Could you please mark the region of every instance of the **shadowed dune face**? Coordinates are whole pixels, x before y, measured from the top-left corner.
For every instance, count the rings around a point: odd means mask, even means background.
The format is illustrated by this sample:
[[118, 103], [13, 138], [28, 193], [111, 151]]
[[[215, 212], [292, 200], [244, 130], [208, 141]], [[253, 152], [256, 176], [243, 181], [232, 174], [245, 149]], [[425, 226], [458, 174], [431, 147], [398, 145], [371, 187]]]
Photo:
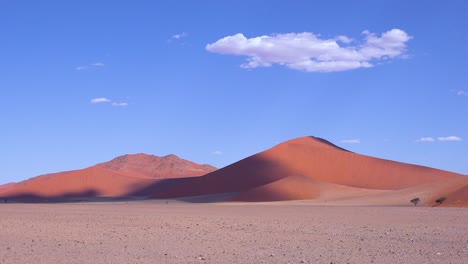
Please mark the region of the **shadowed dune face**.
[[[173, 198], [178, 197], [207, 195], [219, 193], [238, 193], [230, 199], [237, 201], [267, 201], [317, 199], [322, 199], [326, 198], [332, 200], [355, 197], [372, 196], [391, 193], [390, 191], [406, 189], [427, 184], [449, 181], [456, 178], [463, 177], [459, 174], [420, 166], [407, 164], [360, 155], [340, 148], [325, 140], [312, 137], [304, 137], [285, 142], [265, 151], [242, 160], [224, 168], [201, 177], [193, 178], [153, 195], [154, 198]], [[436, 187], [431, 192], [439, 191]]]
[[302, 176], [288, 176], [277, 181], [254, 188], [248, 190], [240, 193], [230, 199], [230, 201], [273, 201], [296, 200], [326, 199], [328, 197], [334, 199], [341, 199], [349, 197], [369, 195], [383, 192], [382, 191], [357, 188], [330, 183], [318, 181], [308, 177]]
[[160, 184], [163, 180], [174, 179], [180, 177], [193, 177], [205, 174], [216, 169], [208, 165], [201, 165], [181, 159], [174, 155], [159, 157], [142, 154], [135, 155], [125, 155], [108, 162], [99, 164], [85, 169], [44, 175], [33, 178], [20, 182], [0, 193], [0, 197], [8, 197], [23, 201], [32, 201], [36, 199], [48, 200], [72, 197], [125, 197], [142, 195], [145, 189], [145, 194], [154, 193], [154, 190], [161, 189]]

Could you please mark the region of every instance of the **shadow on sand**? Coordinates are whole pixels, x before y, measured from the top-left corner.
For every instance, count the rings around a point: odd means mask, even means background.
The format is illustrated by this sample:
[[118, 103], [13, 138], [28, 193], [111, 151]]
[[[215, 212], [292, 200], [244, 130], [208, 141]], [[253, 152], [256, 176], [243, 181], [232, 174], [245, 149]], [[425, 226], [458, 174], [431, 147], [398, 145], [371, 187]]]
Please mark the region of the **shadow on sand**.
[[[40, 195], [33, 193], [23, 193], [7, 196], [3, 196], [0, 192], [0, 203], [57, 203], [80, 202], [105, 202], [128, 201], [145, 200], [174, 201], [194, 203], [205, 203], [226, 201], [240, 192], [266, 184], [277, 180], [282, 177], [281, 168], [271, 161], [255, 155], [251, 157], [243, 163], [235, 163], [224, 168], [202, 176], [170, 179], [156, 179], [152, 182], [143, 186], [139, 184], [127, 187], [129, 191], [124, 195], [109, 197], [104, 197], [100, 195], [97, 189], [89, 189], [78, 192], [65, 192], [60, 195], [50, 196]], [[257, 175], [269, 175], [266, 177], [257, 177]]]

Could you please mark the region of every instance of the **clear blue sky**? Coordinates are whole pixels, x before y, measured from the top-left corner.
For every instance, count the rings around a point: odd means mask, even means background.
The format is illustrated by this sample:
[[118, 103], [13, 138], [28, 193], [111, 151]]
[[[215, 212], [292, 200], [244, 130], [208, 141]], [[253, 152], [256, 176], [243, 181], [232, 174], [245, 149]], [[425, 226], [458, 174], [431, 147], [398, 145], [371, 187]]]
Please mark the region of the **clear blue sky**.
[[128, 153], [142, 152], [161, 156], [172, 153], [189, 160], [223, 167], [286, 140], [305, 135], [319, 136], [351, 151], [382, 158], [423, 165], [468, 174], [468, 4], [463, 1], [180, 1], [27, 1], [0, 0], [0, 122], [0, 183], [18, 181], [44, 173], [83, 168]]

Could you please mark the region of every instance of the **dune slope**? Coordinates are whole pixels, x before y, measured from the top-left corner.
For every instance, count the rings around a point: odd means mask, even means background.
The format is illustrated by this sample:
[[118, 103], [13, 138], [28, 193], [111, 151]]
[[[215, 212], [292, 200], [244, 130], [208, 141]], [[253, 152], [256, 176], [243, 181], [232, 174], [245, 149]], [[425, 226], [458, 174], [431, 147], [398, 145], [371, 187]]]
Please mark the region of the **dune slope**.
[[[205, 195], [219, 193], [242, 193], [263, 186], [261, 190], [267, 193], [265, 197], [261, 198], [259, 193], [255, 194], [253, 200], [270, 200], [285, 199], [291, 199], [291, 184], [298, 181], [297, 177], [282, 181], [278, 181], [293, 175], [299, 175], [322, 182], [332, 183], [338, 185], [363, 189], [380, 190], [397, 190], [460, 177], [462, 175], [454, 173], [431, 168], [375, 158], [350, 152], [338, 147], [323, 139], [312, 137], [303, 137], [285, 142], [265, 151], [252, 156], [201, 177], [193, 178], [185, 182], [154, 195], [153, 198], [163, 198]], [[310, 194], [303, 196], [296, 194], [298, 198], [303, 197], [307, 199], [311, 198]], [[296, 192], [301, 194], [301, 188], [297, 188]], [[277, 196], [271, 195], [276, 192]]]
[[185, 160], [181, 159], [174, 155], [160, 157], [142, 154], [136, 154], [134, 155], [125, 155], [104, 163], [80, 170], [62, 172], [38, 176], [18, 183], [2, 192], [0, 196], [28, 200], [53, 198], [57, 199], [69, 197], [125, 197], [139, 195], [143, 195], [154, 192], [164, 180], [178, 179], [182, 177], [193, 177], [202, 175], [214, 170], [214, 167], [207, 165], [201, 165]]

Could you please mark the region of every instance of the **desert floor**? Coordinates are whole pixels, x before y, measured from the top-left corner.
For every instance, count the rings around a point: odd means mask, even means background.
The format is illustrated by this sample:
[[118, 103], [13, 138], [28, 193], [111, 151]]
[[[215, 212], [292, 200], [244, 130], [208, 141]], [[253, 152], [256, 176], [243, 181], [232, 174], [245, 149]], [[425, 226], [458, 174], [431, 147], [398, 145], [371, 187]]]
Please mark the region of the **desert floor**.
[[232, 203], [224, 204], [194, 204], [171, 201], [167, 204], [160, 201], [140, 201], [136, 202], [44, 204], [0, 204], [0, 263], [468, 263], [468, 208], [392, 207], [366, 207], [318, 206], [302, 202], [255, 204]]

